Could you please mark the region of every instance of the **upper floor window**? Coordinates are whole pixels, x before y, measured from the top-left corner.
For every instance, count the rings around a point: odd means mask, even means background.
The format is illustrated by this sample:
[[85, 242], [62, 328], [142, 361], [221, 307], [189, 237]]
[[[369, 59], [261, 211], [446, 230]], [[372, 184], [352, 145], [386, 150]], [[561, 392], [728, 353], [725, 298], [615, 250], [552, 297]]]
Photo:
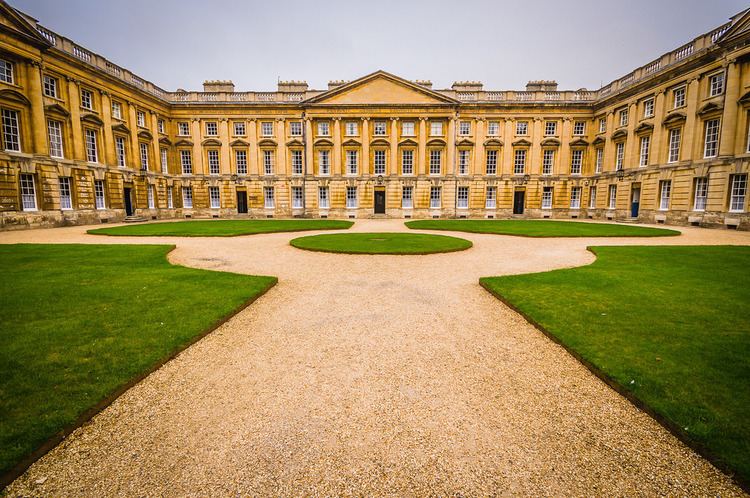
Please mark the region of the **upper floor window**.
[[330, 130], [329, 123], [324, 121], [325, 122], [318, 122], [317, 127], [319, 136], [329, 136], [330, 134]]
[[603, 168], [603, 159], [604, 149], [602, 148], [597, 148], [596, 151], [595, 169], [595, 173], [601, 173]]
[[261, 132], [262, 136], [273, 136], [273, 122], [267, 121], [265, 121], [261, 123]]
[[405, 150], [402, 150], [402, 175], [413, 175], [413, 165], [414, 151], [409, 149]]
[[516, 123], [516, 135], [527, 135], [528, 133], [528, 122], [526, 121], [520, 121]]
[[553, 136], [557, 134], [557, 122], [553, 121], [548, 121], [546, 122], [545, 123], [545, 136]]
[[629, 117], [629, 113], [627, 108], [625, 108], [619, 111], [619, 125], [622, 126], [626, 126], [628, 125]]
[[486, 175], [495, 175], [497, 172], [497, 157], [498, 151], [494, 149], [486, 150]]
[[499, 123], [496, 121], [490, 121], [488, 124], [488, 129], [487, 134], [490, 136], [495, 136], [499, 135]]
[[141, 170], [148, 170], [149, 166], [149, 156], [148, 145], [142, 142], [139, 144], [140, 150], [140, 156]]
[[48, 133], [50, 156], [55, 157], [62, 158], [63, 156], [62, 122], [48, 119]]
[[220, 167], [219, 150], [212, 149], [207, 151], [207, 155], [209, 168], [209, 174], [214, 175], [218, 175], [220, 172]]
[[43, 80], [43, 94], [49, 97], [58, 98], [58, 80], [53, 77], [48, 75], [44, 75]]
[[709, 96], [713, 97], [722, 94], [724, 91], [724, 73], [720, 72], [712, 75], [709, 78]]
[[190, 131], [189, 124], [188, 122], [178, 122], [178, 135], [182, 136], [186, 136], [190, 135]]
[[615, 169], [618, 171], [623, 169], [624, 151], [624, 142], [620, 142], [616, 144], [616, 152]]
[[181, 149], [180, 154], [181, 166], [182, 174], [187, 175], [192, 174], [192, 155], [191, 151], [186, 149]]
[[158, 119], [157, 122], [157, 129], [159, 133], [165, 133], [165, 127], [164, 120], [162, 119]]
[[346, 150], [346, 175], [357, 175], [358, 155], [356, 150]]
[[290, 136], [302, 136], [303, 133], [302, 128], [302, 122], [298, 121], [294, 121], [290, 122]]
[[643, 117], [646, 118], [653, 117], [654, 113], [654, 99], [652, 98], [644, 101], [643, 108], [644, 109], [643, 113]]
[[385, 175], [386, 171], [386, 150], [375, 150], [373, 159], [374, 161], [374, 175]]
[[[470, 151], [465, 149], [460, 149], [458, 152], [458, 175], [464, 175], [468, 174], [469, 164], [469, 159]], [[488, 155], [488, 162], [489, 160], [489, 153], [494, 151], [487, 151]], [[489, 171], [489, 162], [487, 167]]]
[[246, 133], [246, 129], [245, 122], [234, 122], [233, 125], [233, 134], [236, 136], [244, 136]]
[[373, 135], [378, 136], [385, 136], [386, 134], [386, 123], [383, 121], [378, 121], [374, 122]]
[[402, 123], [402, 135], [407, 136], [413, 136], [415, 135], [415, 131], [414, 122], [410, 121], [406, 121]]
[[431, 121], [430, 124], [430, 135], [433, 136], [442, 136], [443, 134], [443, 122], [441, 121]]
[[218, 126], [216, 122], [206, 122], [205, 125], [205, 132], [206, 136], [217, 136], [218, 134]]
[[606, 118], [603, 117], [599, 119], [599, 133], [603, 133], [606, 132]]
[[679, 161], [679, 155], [681, 139], [681, 128], [672, 128], [669, 133], [669, 141], [668, 162], [671, 163]]
[[18, 112], [14, 110], [2, 109], [2, 129], [4, 150], [9, 151], [21, 151], [19, 127]]
[[347, 136], [354, 136], [358, 135], [358, 123], [353, 121], [347, 121], [345, 127], [345, 132]]
[[705, 126], [704, 156], [704, 158], [716, 157], [718, 153], [719, 131], [719, 119], [714, 119], [706, 121]]
[[579, 149], [573, 149], [571, 157], [571, 164], [570, 171], [571, 175], [581, 175], [583, 156], [583, 150]]
[[88, 110], [93, 110], [93, 96], [92, 92], [86, 89], [81, 89], [80, 95], [81, 97], [81, 107]]
[[429, 175], [437, 175], [441, 174], [441, 159], [442, 155], [440, 150], [431, 150], [429, 158]]
[[235, 150], [235, 159], [236, 171], [238, 175], [243, 175], [247, 174], [247, 150]]
[[639, 162], [639, 166], [647, 166], [649, 161], [650, 141], [650, 134], [645, 136], [641, 137], [640, 145]]
[[542, 174], [545, 175], [551, 175], [553, 171], [554, 159], [555, 151], [551, 149], [546, 149], [543, 151]]
[[330, 174], [330, 150], [319, 150], [319, 174], [322, 175], [326, 175], [326, 176]]
[[526, 154], [527, 150], [523, 149], [516, 149], [514, 155], [514, 174], [518, 175], [519, 174], [525, 174]]
[[137, 111], [137, 125], [141, 127], [146, 127], [145, 112], [141, 111]]
[[677, 108], [681, 107], [685, 105], [686, 93], [686, 87], [682, 86], [673, 90], [673, 108]]
[[291, 150], [291, 156], [292, 174], [297, 175], [303, 175], [303, 154], [302, 150]]
[[468, 121], [460, 121], [459, 126], [459, 135], [469, 135], [471, 131], [471, 123]]
[[573, 131], [573, 135], [578, 136], [584, 135], [585, 133], [585, 122], [583, 121], [576, 121], [574, 122]]
[[115, 136], [115, 146], [117, 163], [119, 167], [126, 167], [126, 151], [125, 138], [121, 136]]
[[85, 129], [85, 148], [87, 161], [93, 163], [98, 163], [98, 156], [97, 135], [95, 131], [91, 129]]
[[113, 118], [118, 119], [122, 119], [122, 106], [120, 102], [114, 101], [112, 103], [112, 114]]
[[0, 81], [7, 83], [14, 84], [14, 66], [12, 62], [0, 58]]

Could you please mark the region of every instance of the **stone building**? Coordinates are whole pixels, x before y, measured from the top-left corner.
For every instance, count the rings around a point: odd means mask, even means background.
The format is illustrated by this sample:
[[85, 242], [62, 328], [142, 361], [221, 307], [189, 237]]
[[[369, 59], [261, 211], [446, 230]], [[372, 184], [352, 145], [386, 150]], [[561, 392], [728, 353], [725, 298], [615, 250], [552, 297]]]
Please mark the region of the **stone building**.
[[506, 218], [511, 217], [621, 219], [710, 226], [749, 227], [747, 186], [750, 157], [750, 10], [597, 90], [559, 90], [555, 81], [531, 81], [523, 91], [486, 90], [481, 82], [458, 81], [449, 89], [433, 89], [430, 81], [409, 81], [380, 70], [353, 81], [331, 81], [326, 90], [313, 90], [300, 80], [279, 82], [276, 92], [236, 91], [231, 81], [205, 81], [203, 91], [166, 91], [47, 28], [0, 0], [0, 110], [2, 127], [0, 161], [0, 224], [6, 228], [120, 221], [131, 215], [149, 219], [253, 217], [293, 217]]

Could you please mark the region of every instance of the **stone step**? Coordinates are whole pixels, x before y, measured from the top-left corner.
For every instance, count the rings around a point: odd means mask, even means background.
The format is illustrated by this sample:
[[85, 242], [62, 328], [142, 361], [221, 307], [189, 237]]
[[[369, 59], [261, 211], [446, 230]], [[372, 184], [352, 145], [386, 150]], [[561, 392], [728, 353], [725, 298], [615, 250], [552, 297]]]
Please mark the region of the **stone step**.
[[130, 223], [144, 222], [148, 221], [148, 219], [144, 217], [140, 216], [126, 216], [123, 222]]

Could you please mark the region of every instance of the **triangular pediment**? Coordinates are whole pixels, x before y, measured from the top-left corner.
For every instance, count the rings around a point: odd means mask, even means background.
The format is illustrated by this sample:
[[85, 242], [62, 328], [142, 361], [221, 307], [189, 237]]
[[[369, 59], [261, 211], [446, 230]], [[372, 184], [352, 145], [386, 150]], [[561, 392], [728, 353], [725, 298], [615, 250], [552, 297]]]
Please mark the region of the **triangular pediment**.
[[719, 37], [716, 41], [718, 44], [726, 41], [735, 39], [747, 34], [750, 29], [750, 9], [747, 9], [731, 18], [732, 23], [728, 29], [723, 33]]
[[424, 104], [428, 105], [445, 104], [458, 104], [458, 101], [422, 86], [383, 71], [379, 71], [342, 85], [306, 100], [307, 104], [340, 105], [366, 105], [370, 104], [387, 105], [401, 105]]
[[35, 27], [36, 21], [32, 18], [23, 14], [9, 6], [6, 2], [0, 0], [0, 30], [13, 32], [17, 36], [22, 37], [25, 41], [41, 47], [48, 47], [52, 44], [40, 34]]

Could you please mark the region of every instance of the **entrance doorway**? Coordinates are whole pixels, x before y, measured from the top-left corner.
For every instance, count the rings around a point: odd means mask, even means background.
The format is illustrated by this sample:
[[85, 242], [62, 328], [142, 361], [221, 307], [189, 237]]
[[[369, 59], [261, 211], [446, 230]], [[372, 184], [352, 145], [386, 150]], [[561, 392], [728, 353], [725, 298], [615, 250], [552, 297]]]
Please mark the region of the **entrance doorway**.
[[374, 214], [385, 214], [386, 210], [385, 201], [385, 190], [375, 190], [374, 195]]
[[516, 190], [514, 193], [513, 214], [524, 214], [525, 194], [525, 190]]
[[247, 191], [237, 191], [237, 209], [239, 214], [248, 214], [247, 197]]
[[125, 206], [126, 216], [133, 216], [134, 212], [132, 200], [132, 189], [128, 187], [124, 187], [124, 202]]
[[631, 218], [637, 218], [639, 213], [640, 193], [640, 185], [633, 185], [631, 193]]

